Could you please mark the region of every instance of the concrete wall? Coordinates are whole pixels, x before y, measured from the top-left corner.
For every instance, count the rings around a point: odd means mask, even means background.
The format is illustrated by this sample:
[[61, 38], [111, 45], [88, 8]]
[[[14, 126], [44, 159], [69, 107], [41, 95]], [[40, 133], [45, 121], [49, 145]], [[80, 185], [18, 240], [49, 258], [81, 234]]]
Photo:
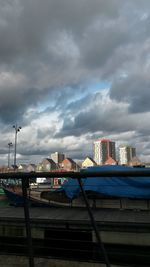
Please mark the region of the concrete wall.
[[[96, 263], [80, 262], [66, 261], [50, 259], [45, 259], [38, 258], [34, 259], [34, 263], [35, 267], [106, 267], [106, 265], [104, 264]], [[29, 267], [28, 259], [24, 257], [16, 256], [2, 256], [1, 254], [0, 259], [0, 267]], [[121, 267], [123, 266], [115, 265], [111, 265], [111, 267]], [[128, 267], [130, 267], [129, 265]]]

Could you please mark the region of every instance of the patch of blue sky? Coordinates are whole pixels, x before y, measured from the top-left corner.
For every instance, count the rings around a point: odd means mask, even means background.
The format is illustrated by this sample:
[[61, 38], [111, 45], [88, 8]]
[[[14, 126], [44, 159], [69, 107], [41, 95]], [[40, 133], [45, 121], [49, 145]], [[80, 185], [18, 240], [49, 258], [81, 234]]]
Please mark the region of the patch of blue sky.
[[[44, 112], [46, 109], [54, 107], [59, 98], [61, 97], [61, 103], [62, 105], [62, 102], [65, 107], [65, 101], [67, 102], [66, 104], [68, 104], [72, 102], [72, 101], [75, 102], [79, 100], [84, 98], [89, 95], [92, 95], [100, 91], [107, 90], [109, 90], [111, 86], [111, 83], [107, 81], [99, 81], [95, 80], [97, 81], [93, 81], [80, 84], [73, 86], [68, 86], [60, 89], [59, 93], [58, 94], [58, 90], [56, 94], [53, 92], [51, 96], [50, 96], [38, 105], [38, 111], [40, 112]], [[62, 99], [62, 95], [64, 96]], [[63, 103], [63, 99], [64, 99], [64, 103]]]
[[88, 88], [89, 91], [94, 93], [99, 91], [107, 89], [107, 90], [110, 89], [111, 85], [111, 83], [107, 81], [97, 81], [89, 83]]
[[40, 112], [41, 113], [45, 111], [46, 109], [51, 108], [55, 105], [55, 102], [53, 101], [51, 101], [48, 99], [44, 101], [40, 103], [39, 103], [37, 107], [39, 113]]
[[111, 86], [111, 83], [107, 81], [91, 81], [93, 82], [86, 83], [81, 85], [77, 97], [79, 99], [83, 98], [90, 94], [92, 95], [100, 91], [107, 90], [109, 90]]

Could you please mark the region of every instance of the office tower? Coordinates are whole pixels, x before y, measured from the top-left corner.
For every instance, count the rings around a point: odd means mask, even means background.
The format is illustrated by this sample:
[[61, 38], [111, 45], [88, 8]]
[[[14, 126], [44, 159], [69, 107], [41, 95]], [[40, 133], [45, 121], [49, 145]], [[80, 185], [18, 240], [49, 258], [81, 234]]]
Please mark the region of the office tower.
[[60, 165], [65, 158], [65, 155], [61, 153], [56, 152], [51, 154], [51, 158], [55, 163], [59, 165], [59, 163]]
[[94, 142], [94, 160], [98, 165], [102, 165], [105, 164], [106, 161], [111, 158], [115, 161], [116, 161], [115, 143], [114, 141], [113, 143], [113, 141], [109, 139], [106, 139], [102, 138], [104, 139], [99, 139]]
[[130, 146], [126, 145], [121, 145], [119, 148], [119, 152], [120, 164], [123, 165], [129, 165], [130, 161], [134, 158], [132, 157], [136, 157], [136, 149]]

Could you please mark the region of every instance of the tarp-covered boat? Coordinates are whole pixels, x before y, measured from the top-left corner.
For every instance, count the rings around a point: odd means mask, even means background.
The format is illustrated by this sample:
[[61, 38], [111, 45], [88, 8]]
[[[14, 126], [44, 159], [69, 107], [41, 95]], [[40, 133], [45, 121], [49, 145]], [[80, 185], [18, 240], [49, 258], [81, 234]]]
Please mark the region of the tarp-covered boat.
[[[150, 177], [129, 177], [121, 176], [123, 177], [118, 177], [112, 176], [114, 177], [90, 177], [82, 179], [83, 189], [86, 191], [90, 191], [98, 193], [107, 196], [113, 197], [117, 197], [143, 199], [150, 199]], [[79, 193], [80, 193], [80, 189], [78, 181], [75, 179], [71, 179], [66, 183], [64, 184], [60, 190], [62, 191], [64, 190], [67, 196], [72, 199], [78, 197]], [[123, 170], [127, 171], [131, 171], [132, 167], [129, 167], [117, 165], [103, 165], [105, 166], [100, 166], [90, 167], [86, 170], [93, 172], [97, 172], [99, 173], [105, 171]], [[138, 168], [134, 168], [135, 170]]]
[[[112, 176], [104, 177], [99, 174], [102, 172], [107, 171], [111, 172], [116, 171], [132, 171], [134, 167], [130, 167], [115, 165], [106, 165], [100, 166], [90, 167], [86, 169], [81, 170], [81, 173], [85, 171], [98, 173], [98, 177], [90, 177], [81, 179], [83, 187], [87, 195], [91, 207], [108, 208], [131, 208], [150, 209], [150, 177], [138, 177], [120, 176], [122, 177]], [[51, 206], [60, 206], [81, 207], [85, 206], [83, 198], [79, 184], [77, 179], [69, 178], [59, 189], [53, 190], [44, 190], [41, 192], [36, 192], [30, 191], [28, 198], [31, 205], [36, 205]], [[23, 195], [16, 191], [14, 193], [13, 190], [8, 188], [4, 188], [6, 194], [12, 203], [15, 202], [15, 205], [23, 205]], [[134, 168], [134, 170], [139, 170], [139, 168]]]

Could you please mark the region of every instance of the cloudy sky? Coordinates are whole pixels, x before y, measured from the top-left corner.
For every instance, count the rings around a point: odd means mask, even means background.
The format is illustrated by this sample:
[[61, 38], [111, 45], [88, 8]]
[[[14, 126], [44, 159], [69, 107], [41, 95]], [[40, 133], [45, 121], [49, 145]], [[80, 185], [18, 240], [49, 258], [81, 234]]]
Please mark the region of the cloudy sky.
[[[7, 164], [8, 152], [8, 142], [14, 143], [15, 130], [12, 126], [16, 124], [22, 128], [18, 134], [17, 157], [17, 163], [35, 163], [57, 151], [62, 152], [76, 160], [84, 159], [88, 155], [93, 157], [93, 142], [98, 138], [107, 137], [116, 142], [117, 147], [121, 144], [128, 144], [136, 147], [138, 157], [142, 160], [150, 161], [150, 61], [150, 0], [144, 0], [33, 0], [0, 0], [0, 129], [0, 164]], [[13, 162], [13, 148], [11, 156]]]

